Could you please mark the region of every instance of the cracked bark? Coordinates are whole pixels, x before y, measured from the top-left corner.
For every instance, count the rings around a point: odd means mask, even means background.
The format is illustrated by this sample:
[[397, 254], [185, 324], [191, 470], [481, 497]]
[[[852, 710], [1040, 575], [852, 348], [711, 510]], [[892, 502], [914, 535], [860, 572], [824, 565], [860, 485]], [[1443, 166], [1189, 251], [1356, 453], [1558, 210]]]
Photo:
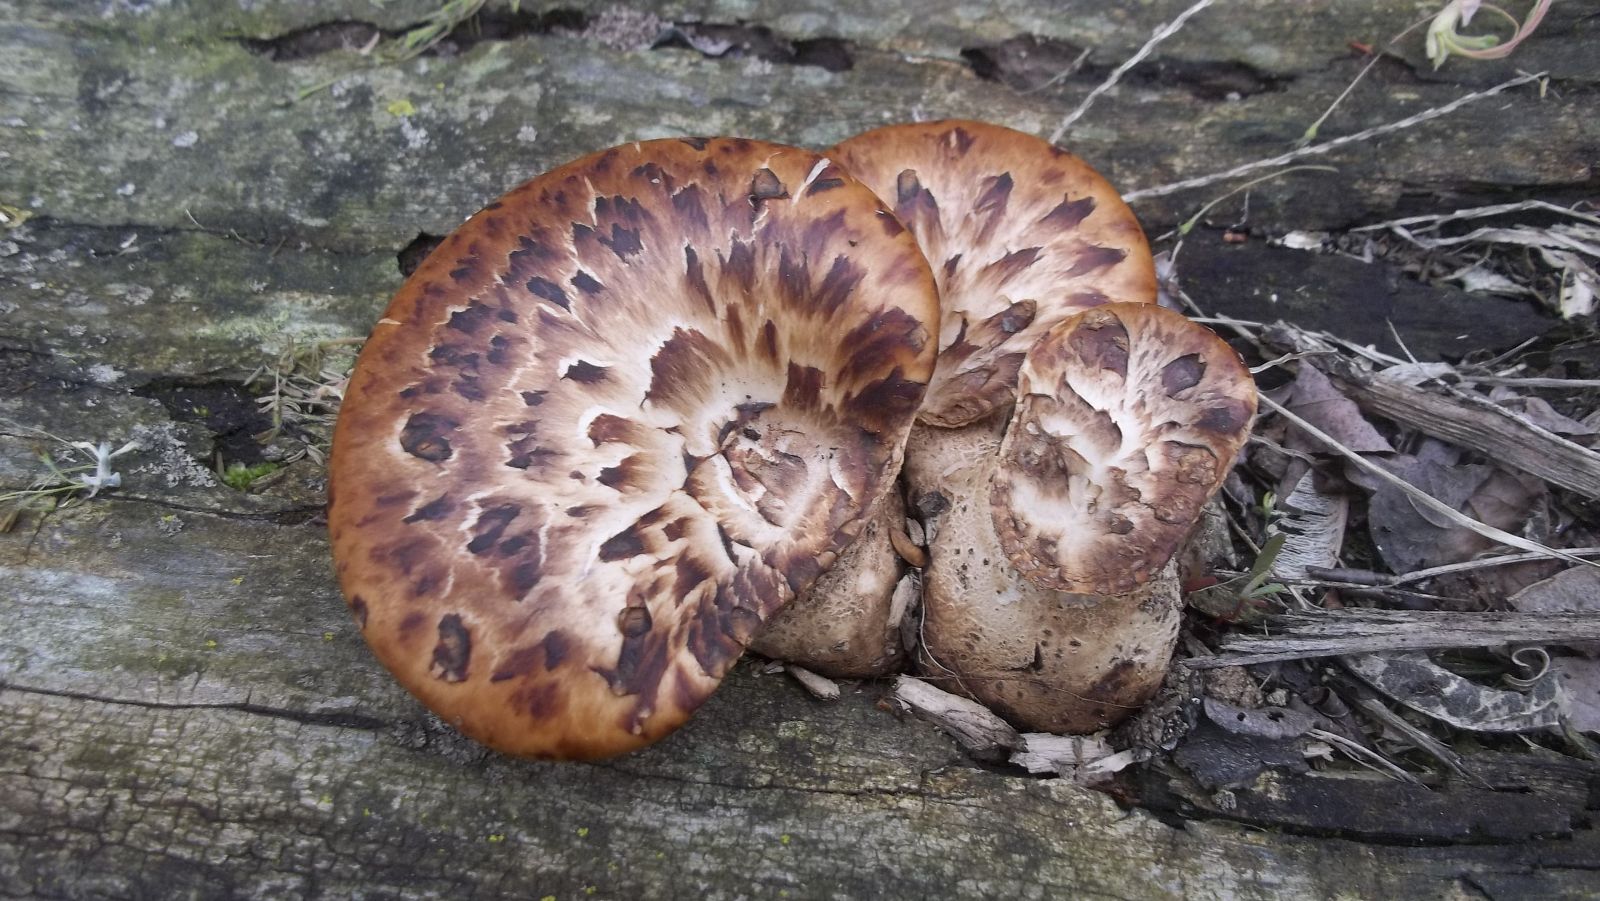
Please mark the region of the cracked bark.
[[[237, 35], [272, 36], [334, 18], [362, 19], [393, 32], [437, 6], [436, 0], [285, 0], [248, 4], [70, 4], [0, 0], [0, 203], [32, 209], [35, 218], [0, 235], [0, 486], [17, 487], [38, 474], [39, 428], [71, 440], [126, 439], [135, 428], [171, 429], [173, 454], [119, 457], [125, 487], [96, 500], [26, 517], [0, 544], [0, 894], [39, 897], [645, 897], [851, 896], [1161, 898], [1528, 896], [1581, 896], [1592, 887], [1595, 832], [1579, 823], [1563, 841], [1417, 849], [1297, 836], [1209, 819], [1164, 821], [1064, 783], [977, 769], [930, 726], [879, 710], [876, 685], [821, 705], [787, 682], [741, 668], [690, 727], [657, 748], [600, 766], [560, 766], [503, 760], [461, 740], [402, 693], [365, 651], [338, 598], [318, 517], [322, 473], [303, 460], [261, 496], [172, 481], [187, 456], [209, 465], [216, 437], [137, 391], [143, 385], [241, 377], [295, 341], [363, 335], [399, 282], [395, 255], [421, 234], [444, 234], [489, 199], [545, 167], [620, 140], [715, 131], [821, 147], [886, 120], [969, 115], [1047, 133], [1088, 86], [1074, 83], [1030, 95], [974, 77], [959, 52], [1029, 34], [1095, 49], [1093, 64], [1115, 64], [1188, 0], [1133, 5], [912, 2], [863, 11], [834, 0], [662, 0], [662, 19], [752, 22], [791, 42], [835, 36], [852, 44], [850, 72], [710, 59], [683, 49], [627, 53], [552, 34], [481, 43], [460, 54], [355, 72], [349, 53], [273, 63], [237, 45]], [[1416, 14], [1409, 3], [1323, 4], [1316, 15], [1266, 1], [1216, 5], [1157, 54], [1217, 72], [1244, 65], [1282, 89], [1229, 102], [1198, 98], [1181, 79], [1133, 84], [1105, 98], [1071, 136], [1071, 148], [1132, 189], [1279, 152], [1355, 74], [1344, 44], [1394, 33]], [[1543, 102], [1510, 96], [1516, 115], [1485, 108], [1337, 158], [1341, 170], [1252, 191], [1251, 223], [1264, 231], [1339, 226], [1487, 192], [1551, 198], [1591, 187], [1600, 123], [1589, 113], [1600, 65], [1584, 46], [1595, 24], [1557, 3], [1541, 33], [1505, 65], [1549, 69], [1570, 87]], [[1350, 263], [1305, 286], [1302, 258], [1236, 252], [1192, 235], [1185, 254], [1195, 296], [1276, 295], [1323, 316], [1402, 278], [1393, 270]], [[1502, 66], [1454, 66], [1378, 77], [1324, 133], [1390, 121], [1501, 78]], [[1465, 319], [1507, 339], [1519, 333], [1506, 306], [1460, 292], [1404, 290], [1388, 306], [1411, 347], [1445, 350]], [[1140, 206], [1149, 229], [1187, 218], [1208, 193]], [[340, 83], [297, 104], [277, 101], [335, 75]]]

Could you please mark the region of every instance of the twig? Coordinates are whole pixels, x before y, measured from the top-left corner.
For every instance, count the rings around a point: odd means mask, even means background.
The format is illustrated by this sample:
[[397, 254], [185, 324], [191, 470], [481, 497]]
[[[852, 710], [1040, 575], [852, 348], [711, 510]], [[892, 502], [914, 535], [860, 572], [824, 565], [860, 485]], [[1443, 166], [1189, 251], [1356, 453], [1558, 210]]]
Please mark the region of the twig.
[[1511, 213], [1537, 210], [1568, 216], [1600, 226], [1600, 217], [1588, 215], [1566, 207], [1544, 201], [1531, 200], [1516, 203], [1500, 204], [1457, 210], [1447, 214], [1433, 214], [1408, 217], [1352, 228], [1350, 232], [1361, 232], [1381, 230], [1397, 226], [1408, 228], [1415, 225], [1424, 225], [1430, 229], [1449, 222], [1504, 215]]
[[1124, 195], [1124, 200], [1130, 202], [1140, 199], [1161, 196], [1230, 179], [1262, 169], [1283, 165], [1308, 156], [1319, 155], [1349, 144], [1361, 142], [1410, 128], [1449, 114], [1473, 102], [1495, 96], [1511, 89], [1544, 78], [1546, 73], [1540, 72], [1520, 76], [1485, 90], [1468, 94], [1442, 106], [1429, 109], [1401, 120], [1291, 151], [1272, 158], [1244, 164], [1225, 171], [1169, 184], [1134, 191]]
[[1346, 737], [1321, 729], [1310, 729], [1306, 735], [1335, 746], [1346, 752], [1354, 761], [1369, 768], [1386, 772], [1397, 781], [1421, 785], [1420, 780], [1378, 752], [1368, 748]]
[[[1493, 567], [1548, 559], [1548, 555], [1541, 553], [1501, 554], [1500, 555], [1438, 566], [1397, 575], [1339, 568], [1308, 569], [1308, 575], [1318, 578], [1374, 587], [1398, 586], [1427, 580], [1441, 576]], [[1600, 548], [1566, 548], [1564, 552], [1575, 557], [1600, 556]]]
[[1600, 387], [1600, 379], [1572, 379], [1537, 377], [1516, 377], [1474, 376], [1469, 374], [1455, 373], [1454, 378], [1463, 383], [1532, 388], [1579, 389]]
[[1399, 651], [1418, 651], [1497, 646], [1521, 643], [1564, 643], [1600, 640], [1600, 613], [1506, 612], [1464, 613], [1385, 610], [1349, 610], [1339, 612], [1289, 613], [1270, 616], [1266, 622], [1274, 635], [1229, 634], [1223, 638], [1217, 655], [1191, 658], [1187, 664], [1203, 669], [1289, 660]]
[[1170, 22], [1154, 31], [1150, 39], [1132, 56], [1111, 72], [1107, 79], [1094, 89], [1084, 99], [1058, 126], [1049, 139], [1052, 144], [1059, 143], [1066, 132], [1078, 119], [1082, 117], [1099, 97], [1118, 83], [1127, 72], [1150, 55], [1155, 46], [1180, 30], [1190, 17], [1211, 5], [1215, 0], [1198, 0]]

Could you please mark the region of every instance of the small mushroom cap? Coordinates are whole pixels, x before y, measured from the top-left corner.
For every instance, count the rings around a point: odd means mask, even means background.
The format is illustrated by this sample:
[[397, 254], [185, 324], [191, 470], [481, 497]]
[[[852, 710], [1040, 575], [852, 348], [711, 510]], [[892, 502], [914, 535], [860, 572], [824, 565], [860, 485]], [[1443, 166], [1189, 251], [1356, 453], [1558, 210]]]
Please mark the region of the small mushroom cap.
[[1021, 372], [1018, 403], [1001, 449], [992, 495], [992, 516], [1006, 555], [1016, 569], [1042, 587], [1087, 594], [1108, 595], [1132, 591], [1161, 571], [1200, 516], [1201, 508], [1222, 483], [1247, 435], [1257, 406], [1254, 382], [1235, 352], [1211, 331], [1172, 311], [1149, 304], [1111, 304], [1088, 310], [1057, 326], [1030, 352]]
[[710, 694], [764, 620], [813, 580], [856, 535], [864, 512], [889, 485], [933, 366], [937, 299], [931, 274], [912, 237], [864, 186], [815, 153], [744, 139], [682, 139], [628, 144], [583, 158], [533, 179], [474, 216], [435, 251], [400, 290], [364, 348], [342, 407], [332, 454], [330, 528], [341, 586], [371, 648], [407, 689], [469, 736], [511, 755], [593, 759], [641, 747], [678, 727]]
[[938, 366], [919, 420], [948, 428], [964, 425], [1010, 405], [1015, 397], [1016, 374], [1026, 352], [1049, 329], [1075, 312], [1109, 302], [1153, 302], [1156, 296], [1155, 270], [1147, 242], [1136, 218], [1112, 186], [1080, 159], [1032, 135], [980, 122], [949, 120], [884, 127], [850, 138], [826, 154], [877, 192], [916, 236], [936, 275], [942, 303]]

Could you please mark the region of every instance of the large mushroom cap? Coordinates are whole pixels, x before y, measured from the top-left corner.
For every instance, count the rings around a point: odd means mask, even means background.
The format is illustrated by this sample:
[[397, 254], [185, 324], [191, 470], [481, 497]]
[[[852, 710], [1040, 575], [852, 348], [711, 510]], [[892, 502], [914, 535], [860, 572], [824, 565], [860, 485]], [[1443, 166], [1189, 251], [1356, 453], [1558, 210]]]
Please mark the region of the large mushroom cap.
[[793, 148], [745, 140], [685, 139], [630, 144], [594, 154], [538, 177], [477, 214], [440, 246], [398, 293], [369, 340], [349, 385], [333, 445], [330, 526], [342, 587], [373, 651], [409, 690], [471, 737], [507, 753], [572, 758], [602, 757], [639, 747], [675, 729], [709, 695], [763, 621], [815, 578], [858, 531], [862, 513], [888, 485], [933, 366], [936, 295], [930, 273], [912, 238], [866, 188], [820, 156]]
[[992, 496], [994, 525], [1009, 561], [1036, 584], [1058, 590], [1102, 595], [1129, 592], [1161, 571], [1200, 516], [1202, 506], [1220, 486], [1247, 434], [1256, 406], [1255, 383], [1235, 352], [1212, 332], [1174, 312], [1148, 304], [1113, 304], [1092, 309], [1059, 325], [1031, 351], [1021, 371], [1018, 404], [1001, 448]]
[[940, 426], [957, 428], [1012, 404], [1022, 357], [1044, 333], [1071, 314], [1108, 302], [1153, 302], [1157, 293], [1153, 262], [1141, 226], [1113, 187], [1081, 160], [1035, 136], [982, 122], [950, 120], [883, 127], [849, 138], [826, 154], [883, 197], [913, 233], [935, 272], [942, 302], [938, 367], [919, 419]]

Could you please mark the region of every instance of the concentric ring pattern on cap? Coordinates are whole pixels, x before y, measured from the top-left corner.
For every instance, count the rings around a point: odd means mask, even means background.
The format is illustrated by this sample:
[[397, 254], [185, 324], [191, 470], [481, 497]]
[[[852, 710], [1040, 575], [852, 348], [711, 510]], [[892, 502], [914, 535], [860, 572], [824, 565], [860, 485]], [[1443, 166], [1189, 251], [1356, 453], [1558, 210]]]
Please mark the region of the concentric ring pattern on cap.
[[635, 749], [675, 729], [713, 690], [763, 621], [813, 580], [856, 535], [863, 511], [889, 486], [934, 364], [937, 303], [933, 277], [911, 236], [866, 188], [819, 154], [737, 138], [632, 143], [582, 158], [515, 189], [448, 237], [399, 292], [369, 339], [350, 382], [333, 445], [330, 526], [342, 588], [371, 648], [404, 686], [464, 733], [502, 752], [590, 759]]

